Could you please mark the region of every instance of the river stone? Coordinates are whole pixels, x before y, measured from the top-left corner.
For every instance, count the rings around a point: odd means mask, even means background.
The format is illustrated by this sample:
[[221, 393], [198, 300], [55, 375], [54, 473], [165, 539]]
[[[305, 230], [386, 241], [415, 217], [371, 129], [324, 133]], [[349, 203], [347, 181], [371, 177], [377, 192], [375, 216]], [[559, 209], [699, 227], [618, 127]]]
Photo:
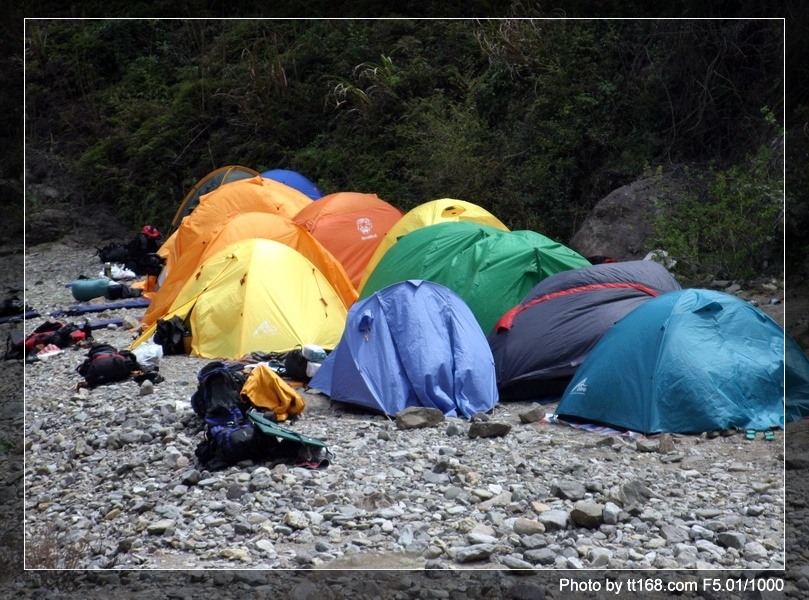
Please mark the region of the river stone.
[[476, 421], [470, 424], [468, 434], [469, 438], [482, 438], [501, 437], [506, 436], [512, 429], [512, 424], [492, 421]]
[[455, 561], [461, 564], [486, 560], [492, 555], [496, 548], [494, 544], [487, 543], [483, 544], [476, 544], [459, 549], [455, 555]]
[[563, 530], [567, 528], [569, 517], [568, 511], [555, 509], [544, 512], [538, 516], [538, 521], [545, 527], [545, 531], [549, 532]]
[[575, 503], [570, 515], [571, 518], [577, 525], [593, 529], [599, 527], [603, 520], [603, 513], [604, 509], [603, 505], [597, 503], [586, 501], [580, 501]]
[[396, 414], [395, 419], [396, 425], [400, 430], [405, 430], [435, 426], [444, 421], [446, 417], [443, 412], [438, 409], [430, 407], [408, 407]]
[[583, 499], [586, 493], [586, 489], [584, 485], [578, 481], [566, 480], [554, 482], [551, 488], [551, 494], [561, 499], [574, 500], [578, 500]]

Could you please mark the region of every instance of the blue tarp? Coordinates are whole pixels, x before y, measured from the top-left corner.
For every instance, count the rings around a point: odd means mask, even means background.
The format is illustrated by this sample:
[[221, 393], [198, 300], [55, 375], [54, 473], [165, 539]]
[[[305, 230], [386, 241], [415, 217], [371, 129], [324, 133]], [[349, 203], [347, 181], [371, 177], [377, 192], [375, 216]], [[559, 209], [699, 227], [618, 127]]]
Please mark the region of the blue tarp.
[[557, 407], [556, 415], [563, 418], [574, 418], [644, 433], [694, 433], [738, 428], [762, 430], [784, 426], [784, 332], [776, 322], [750, 304], [731, 295], [708, 290], [688, 289], [666, 293], [641, 305], [615, 324], [601, 339], [575, 374]]
[[309, 384], [334, 400], [363, 406], [392, 416], [411, 405], [437, 408], [446, 415], [471, 417], [474, 413], [491, 411], [498, 399], [493, 357], [485, 336], [471, 311], [459, 296], [443, 285], [427, 281], [409, 280], [390, 285], [351, 307], [342, 339], [323, 363]]

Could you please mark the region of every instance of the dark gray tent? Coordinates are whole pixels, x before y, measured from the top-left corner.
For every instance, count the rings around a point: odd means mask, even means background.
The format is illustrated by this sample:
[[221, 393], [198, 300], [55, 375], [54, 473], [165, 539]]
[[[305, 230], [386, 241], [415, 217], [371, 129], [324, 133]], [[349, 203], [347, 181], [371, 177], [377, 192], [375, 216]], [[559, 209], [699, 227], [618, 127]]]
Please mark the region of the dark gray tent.
[[599, 264], [558, 273], [538, 283], [521, 303], [506, 313], [497, 323], [488, 338], [495, 361], [497, 382], [501, 400], [541, 399], [561, 396], [570, 379], [598, 341], [615, 322], [643, 303], [661, 294], [680, 289], [680, 285], [662, 265], [652, 261], [630, 261], [626, 262]]

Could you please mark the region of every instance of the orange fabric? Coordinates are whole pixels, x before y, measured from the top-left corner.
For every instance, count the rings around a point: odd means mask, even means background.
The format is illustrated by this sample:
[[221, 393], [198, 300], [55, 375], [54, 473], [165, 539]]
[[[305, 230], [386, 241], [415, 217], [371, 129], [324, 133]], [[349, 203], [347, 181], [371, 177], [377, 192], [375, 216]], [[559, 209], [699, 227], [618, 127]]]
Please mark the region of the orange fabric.
[[266, 364], [258, 364], [250, 373], [242, 388], [241, 395], [247, 399], [252, 405], [261, 408], [266, 408], [274, 412], [278, 421], [285, 421], [288, 417], [302, 413], [306, 406], [303, 398]]
[[209, 257], [226, 247], [238, 241], [255, 238], [270, 239], [284, 244], [296, 250], [310, 261], [326, 278], [340, 297], [347, 310], [356, 300], [358, 295], [341, 264], [311, 235], [301, 226], [285, 217], [265, 212], [249, 212], [241, 214], [233, 214], [205, 233], [187, 248], [173, 265], [167, 265], [165, 278], [140, 322], [148, 326], [164, 316], [185, 284]]
[[[177, 260], [190, 245], [206, 232], [220, 224], [223, 220], [236, 214], [250, 212], [265, 212], [293, 218], [299, 211], [312, 202], [307, 196], [290, 187], [275, 181], [258, 176], [253, 178], [236, 181], [222, 186], [211, 192], [202, 196], [198, 205], [191, 213], [182, 220], [177, 230], [172, 248], [173, 260]], [[170, 253], [167, 261], [172, 258]]]
[[340, 192], [323, 197], [305, 207], [295, 216], [294, 221], [303, 226], [341, 262], [351, 280], [352, 285], [356, 288], [359, 284], [367, 264], [385, 234], [404, 215], [400, 210], [381, 199], [375, 194], [348, 192]]

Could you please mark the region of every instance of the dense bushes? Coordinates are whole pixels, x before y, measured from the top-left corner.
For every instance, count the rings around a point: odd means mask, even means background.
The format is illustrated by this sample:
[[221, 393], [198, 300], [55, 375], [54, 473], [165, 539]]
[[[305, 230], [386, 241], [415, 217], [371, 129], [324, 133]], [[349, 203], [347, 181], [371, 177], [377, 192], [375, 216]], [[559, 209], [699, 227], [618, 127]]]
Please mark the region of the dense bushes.
[[[54, 154], [79, 181], [87, 202], [112, 202], [135, 229], [146, 221], [166, 226], [186, 191], [210, 170], [233, 163], [257, 169], [288, 168], [307, 174], [326, 193], [348, 190], [373, 192], [404, 210], [434, 198], [453, 197], [480, 204], [514, 228], [530, 228], [565, 242], [596, 202], [610, 191], [637, 178], [648, 165], [707, 162], [736, 182], [733, 168], [762, 146], [772, 127], [759, 109], [768, 105], [776, 116], [782, 114], [782, 22], [776, 21], [682, 21], [402, 20], [281, 21], [231, 20], [30, 21], [26, 61], [29, 150]], [[751, 217], [768, 220], [769, 212]]]

